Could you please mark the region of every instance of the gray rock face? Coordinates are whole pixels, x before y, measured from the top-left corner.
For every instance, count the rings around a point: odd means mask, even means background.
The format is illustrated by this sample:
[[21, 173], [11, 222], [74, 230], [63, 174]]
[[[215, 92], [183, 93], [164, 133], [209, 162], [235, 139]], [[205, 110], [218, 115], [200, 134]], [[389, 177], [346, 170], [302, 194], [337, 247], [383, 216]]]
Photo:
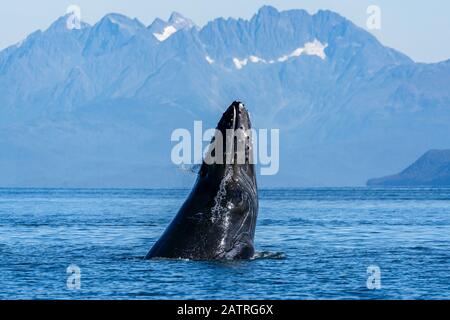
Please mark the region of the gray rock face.
[[450, 150], [433, 150], [429, 151], [421, 157], [414, 163], [402, 172], [398, 174], [381, 178], [373, 179], [369, 180], [367, 184], [369, 186], [418, 186], [441, 187], [450, 187]]

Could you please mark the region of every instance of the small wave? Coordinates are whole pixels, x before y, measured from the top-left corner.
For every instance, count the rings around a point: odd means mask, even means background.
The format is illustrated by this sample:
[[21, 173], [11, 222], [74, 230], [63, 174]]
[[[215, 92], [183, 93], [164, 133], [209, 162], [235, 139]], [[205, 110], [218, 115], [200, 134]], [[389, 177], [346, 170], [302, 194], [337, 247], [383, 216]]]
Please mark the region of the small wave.
[[433, 249], [429, 247], [419, 246], [415, 246], [411, 248], [412, 250], [423, 251], [430, 251]]
[[269, 259], [278, 260], [282, 260], [286, 258], [286, 257], [285, 253], [281, 252], [273, 252], [267, 251], [264, 251], [260, 252], [255, 252], [254, 256], [250, 259], [252, 260]]
[[145, 256], [121, 256], [117, 258], [119, 259], [117, 260], [133, 261], [141, 261], [145, 259]]

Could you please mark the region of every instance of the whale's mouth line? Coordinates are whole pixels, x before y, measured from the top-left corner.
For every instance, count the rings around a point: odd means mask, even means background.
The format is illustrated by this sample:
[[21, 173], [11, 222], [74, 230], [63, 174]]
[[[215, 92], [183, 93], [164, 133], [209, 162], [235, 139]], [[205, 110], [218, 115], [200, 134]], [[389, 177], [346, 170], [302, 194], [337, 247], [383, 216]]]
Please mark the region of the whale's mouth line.
[[226, 127], [221, 129], [221, 131], [225, 131], [225, 148], [224, 153], [225, 159], [224, 164], [232, 166], [236, 171], [237, 165], [248, 165], [252, 158], [251, 153], [253, 149], [251, 143], [252, 136], [251, 127], [249, 116], [242, 103], [236, 102], [229, 110], [230, 121]]
[[239, 108], [239, 106], [234, 105], [233, 108], [233, 128], [231, 128], [235, 131], [237, 128], [237, 122], [236, 120], [238, 112], [237, 112], [236, 108]]
[[[233, 162], [235, 153], [236, 151], [235, 149], [236, 147], [234, 139], [235, 138], [231, 139], [230, 138], [231, 145], [229, 150], [231, 154], [226, 156], [225, 161], [226, 161], [226, 163], [229, 158], [231, 160], [231, 164], [235, 164]], [[240, 107], [235, 105], [234, 105], [233, 108], [233, 128], [229, 128], [233, 130], [233, 136], [235, 131], [236, 133], [237, 127], [237, 119], [238, 111], [235, 109]]]

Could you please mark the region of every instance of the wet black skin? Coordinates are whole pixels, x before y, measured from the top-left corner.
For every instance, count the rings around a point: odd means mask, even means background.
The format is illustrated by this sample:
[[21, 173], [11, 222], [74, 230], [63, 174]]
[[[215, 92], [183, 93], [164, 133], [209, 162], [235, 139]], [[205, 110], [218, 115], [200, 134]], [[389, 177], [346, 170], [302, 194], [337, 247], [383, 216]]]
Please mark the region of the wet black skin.
[[[245, 165], [242, 161], [236, 164], [236, 155], [233, 151], [234, 162], [228, 161], [226, 164], [226, 141], [223, 147], [223, 164], [218, 163], [208, 164], [203, 161], [195, 186], [176, 216], [164, 233], [147, 254], [146, 259], [157, 258], [176, 258], [198, 260], [219, 260], [250, 259], [254, 253], [254, 239], [256, 222], [258, 210], [258, 199], [255, 172], [253, 161], [253, 149], [250, 137], [241, 136], [245, 142]], [[226, 129], [250, 129], [251, 125], [248, 112], [240, 102], [234, 102], [225, 112], [218, 124], [217, 128], [226, 138]]]

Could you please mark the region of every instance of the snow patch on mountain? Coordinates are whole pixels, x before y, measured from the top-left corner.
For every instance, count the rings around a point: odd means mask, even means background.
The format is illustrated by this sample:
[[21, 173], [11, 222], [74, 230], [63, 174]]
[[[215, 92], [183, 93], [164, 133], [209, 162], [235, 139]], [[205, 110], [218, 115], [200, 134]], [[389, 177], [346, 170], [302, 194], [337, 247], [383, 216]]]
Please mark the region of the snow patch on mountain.
[[266, 60], [256, 56], [253, 55], [249, 57], [249, 60], [253, 63], [257, 63], [261, 62], [266, 63]]
[[247, 65], [248, 61], [248, 59], [245, 59], [241, 60], [237, 58], [233, 58], [233, 62], [237, 70], [244, 68], [243, 67]]
[[165, 27], [162, 33], [153, 33], [156, 38], [160, 41], [162, 42], [166, 40], [172, 35], [177, 32], [177, 29], [173, 26], [169, 26]]
[[237, 70], [239, 70], [246, 66], [249, 62], [253, 63], [257, 63], [272, 64], [276, 62], [285, 62], [292, 58], [297, 58], [304, 54], [307, 55], [320, 57], [322, 60], [326, 59], [325, 49], [328, 47], [328, 44], [323, 44], [319, 41], [316, 38], [313, 42], [309, 42], [304, 45], [304, 47], [300, 47], [296, 49], [290, 53], [282, 56], [274, 60], [267, 60], [258, 56], [252, 55], [247, 58], [241, 59], [237, 58], [233, 58], [233, 62]]
[[161, 42], [165, 41], [178, 31], [180, 30], [193, 28], [195, 25], [193, 21], [187, 18], [176, 12], [172, 13], [172, 14], [167, 22], [162, 20], [158, 18], [149, 27], [156, 39]]
[[306, 43], [304, 50], [300, 53], [297, 54], [302, 55], [300, 54], [304, 53], [307, 55], [315, 55], [319, 57], [324, 60], [326, 57], [325, 50], [328, 46], [328, 44], [323, 44], [315, 38], [314, 42]]
[[290, 58], [294, 58], [299, 57], [304, 54], [306, 55], [317, 56], [321, 58], [323, 61], [326, 57], [325, 50], [328, 46], [328, 44], [323, 44], [319, 41], [316, 38], [313, 42], [309, 42], [304, 45], [304, 47], [300, 47], [296, 49], [292, 52], [290, 54], [284, 55], [278, 58], [277, 61], [282, 62], [284, 62], [290, 59]]

